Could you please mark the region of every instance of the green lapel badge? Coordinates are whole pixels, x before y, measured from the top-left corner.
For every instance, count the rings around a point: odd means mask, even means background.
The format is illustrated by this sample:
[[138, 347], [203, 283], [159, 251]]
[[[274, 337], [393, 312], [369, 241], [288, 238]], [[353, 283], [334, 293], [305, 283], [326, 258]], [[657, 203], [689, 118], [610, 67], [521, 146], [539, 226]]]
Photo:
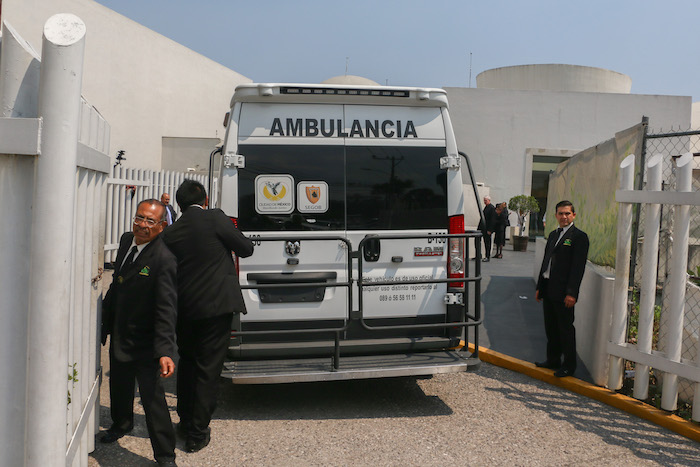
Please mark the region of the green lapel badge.
[[150, 269], [148, 266], [144, 266], [139, 273], [139, 275], [145, 276], [149, 276], [150, 274]]
[[571, 239], [566, 239], [563, 244], [563, 245], [567, 246], [571, 246], [572, 244]]

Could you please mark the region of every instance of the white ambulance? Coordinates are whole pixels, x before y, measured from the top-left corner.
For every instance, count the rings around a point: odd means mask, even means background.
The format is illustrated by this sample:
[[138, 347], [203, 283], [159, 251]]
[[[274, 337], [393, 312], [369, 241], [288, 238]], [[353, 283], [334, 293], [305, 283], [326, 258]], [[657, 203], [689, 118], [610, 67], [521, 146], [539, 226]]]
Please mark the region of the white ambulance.
[[479, 306], [479, 262], [468, 263], [467, 249], [474, 244], [464, 230], [462, 170], [467, 170], [466, 156], [458, 154], [444, 90], [423, 88], [278, 84], [247, 84], [236, 87], [226, 121], [227, 132], [220, 156], [212, 158], [212, 171], [218, 171], [217, 204], [255, 244], [254, 255], [237, 261], [247, 312], [234, 320], [228, 358], [223, 374], [237, 383], [274, 383], [419, 375], [463, 371], [479, 365], [478, 355], [458, 348], [467, 338], [478, 344]]

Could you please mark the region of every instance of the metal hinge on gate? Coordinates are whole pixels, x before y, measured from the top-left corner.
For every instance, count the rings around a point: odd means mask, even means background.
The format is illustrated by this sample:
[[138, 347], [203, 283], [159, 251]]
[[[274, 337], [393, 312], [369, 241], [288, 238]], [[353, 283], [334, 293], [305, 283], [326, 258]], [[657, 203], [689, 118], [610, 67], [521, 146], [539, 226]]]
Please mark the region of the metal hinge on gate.
[[447, 293], [444, 297], [444, 303], [447, 305], [463, 305], [464, 303], [463, 298], [463, 294], [461, 293]]
[[440, 158], [440, 169], [460, 169], [460, 158], [455, 155], [448, 155]]
[[93, 285], [93, 286], [98, 282], [102, 280], [102, 276], [104, 272], [103, 268], [98, 268], [98, 275], [91, 279], [91, 285]]
[[231, 167], [240, 168], [245, 168], [245, 158], [243, 155], [233, 154], [225, 154], [223, 160], [223, 164], [225, 168], [233, 168]]

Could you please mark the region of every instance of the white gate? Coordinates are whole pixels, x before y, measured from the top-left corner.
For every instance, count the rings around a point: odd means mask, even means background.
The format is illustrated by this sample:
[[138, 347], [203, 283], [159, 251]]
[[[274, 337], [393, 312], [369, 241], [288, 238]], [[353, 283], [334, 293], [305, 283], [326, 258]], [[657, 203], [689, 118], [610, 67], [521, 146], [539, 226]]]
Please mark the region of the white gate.
[[0, 62], [0, 217], [0, 320], [0, 372], [3, 376], [0, 403], [0, 466], [88, 465], [88, 452], [93, 450], [100, 380], [99, 335], [101, 288], [97, 282], [98, 271], [103, 262], [104, 218], [104, 193], [110, 161], [106, 153], [109, 143], [109, 127], [96, 110], [81, 99], [82, 71], [86, 27], [75, 15], [59, 14], [50, 18], [45, 25], [41, 59], [7, 23], [3, 23]]
[[107, 200], [106, 235], [104, 248], [105, 254], [105, 263], [115, 261], [121, 235], [132, 229], [132, 222], [138, 202], [151, 198], [159, 199], [163, 193], [169, 193], [171, 197], [171, 204], [179, 215], [180, 211], [175, 200], [175, 192], [184, 179], [191, 179], [200, 182], [208, 189], [208, 176], [196, 174], [167, 171], [156, 172], [151, 170], [135, 169], [116, 166], [111, 169], [111, 175], [107, 182]]
[[[693, 153], [686, 153], [677, 159], [675, 166], [676, 176], [676, 192], [662, 191], [662, 155], [656, 155], [647, 162], [647, 182], [645, 190], [633, 190], [634, 176], [634, 155], [628, 156], [620, 166], [620, 188], [616, 193], [616, 199], [619, 203], [615, 287], [614, 293], [611, 341], [608, 345], [610, 360], [608, 388], [618, 389], [622, 386], [623, 360], [636, 362], [634, 397], [640, 399], [646, 399], [648, 394], [649, 370], [653, 368], [663, 372], [663, 387], [661, 407], [666, 410], [675, 410], [678, 398], [678, 377], [693, 381], [694, 387], [692, 420], [700, 421], [700, 350], [693, 361], [682, 359], [681, 352], [684, 330], [684, 311], [686, 300], [690, 210], [690, 206], [700, 206], [700, 192], [692, 191]], [[670, 300], [668, 314], [661, 324], [665, 340], [663, 351], [652, 350], [652, 344], [659, 238], [660, 210], [663, 205], [675, 206], [674, 219], [673, 246], [668, 287]], [[635, 204], [647, 204], [644, 232], [641, 290], [637, 344], [626, 343], [626, 327], [628, 316], [628, 294], [631, 235], [633, 222], [632, 209]], [[700, 331], [695, 328], [695, 336]]]

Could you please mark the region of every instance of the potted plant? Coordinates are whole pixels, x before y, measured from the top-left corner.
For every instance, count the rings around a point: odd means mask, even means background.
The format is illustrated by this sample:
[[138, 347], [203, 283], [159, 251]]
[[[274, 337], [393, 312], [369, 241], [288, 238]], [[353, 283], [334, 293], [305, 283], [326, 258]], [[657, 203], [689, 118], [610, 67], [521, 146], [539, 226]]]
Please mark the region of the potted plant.
[[539, 204], [533, 196], [529, 195], [518, 195], [513, 197], [509, 200], [508, 207], [511, 211], [516, 212], [518, 217], [518, 224], [519, 228], [518, 235], [513, 237], [513, 246], [515, 251], [527, 251], [528, 236], [523, 235], [524, 226], [526, 217], [532, 212], [535, 213], [539, 212]]

